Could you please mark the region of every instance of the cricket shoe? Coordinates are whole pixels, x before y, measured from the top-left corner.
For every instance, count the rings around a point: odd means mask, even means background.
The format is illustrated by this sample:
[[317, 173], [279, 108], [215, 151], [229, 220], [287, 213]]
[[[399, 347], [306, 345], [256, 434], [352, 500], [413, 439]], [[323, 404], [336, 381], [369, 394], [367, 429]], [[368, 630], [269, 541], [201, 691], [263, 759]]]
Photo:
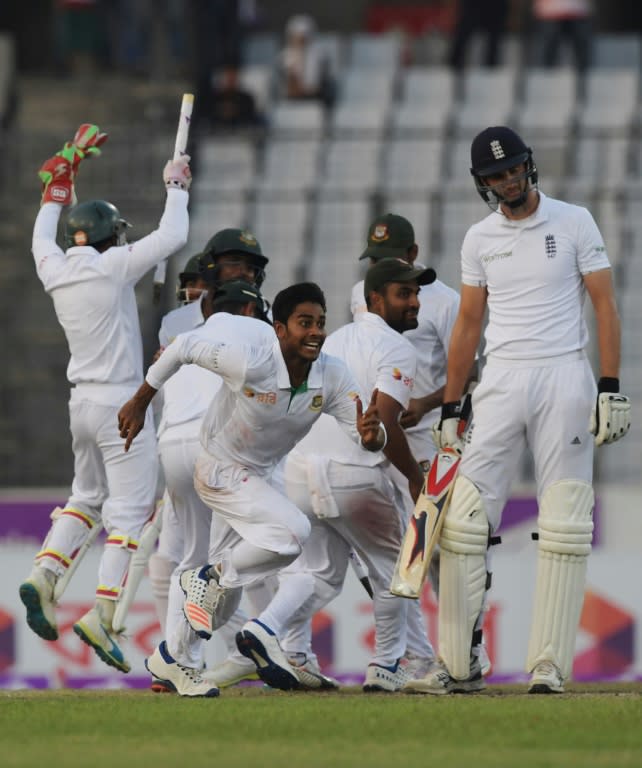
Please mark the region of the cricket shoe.
[[482, 676], [486, 677], [489, 675], [492, 668], [492, 664], [485, 644], [482, 642], [478, 647], [478, 654], [481, 670]]
[[409, 675], [406, 667], [402, 664], [400, 659], [393, 666], [386, 666], [375, 664], [369, 664], [367, 668], [366, 675], [363, 687], [363, 692], [395, 692], [401, 690], [404, 685], [409, 679]]
[[55, 574], [48, 569], [35, 566], [28, 578], [19, 586], [19, 596], [27, 610], [26, 618], [28, 625], [37, 635], [46, 640], [53, 641], [58, 640], [58, 632], [55, 615], [55, 602], [53, 597], [56, 580]]
[[299, 679], [301, 689], [318, 690], [337, 690], [340, 686], [339, 682], [333, 678], [323, 674], [315, 658], [303, 652], [298, 652], [287, 655], [288, 661], [294, 669]]
[[470, 669], [470, 676], [464, 680], [457, 680], [452, 677], [442, 663], [436, 661], [433, 666], [423, 678], [408, 681], [403, 688], [404, 692], [440, 695], [455, 693], [471, 693], [485, 690], [486, 684], [483, 678], [478, 657], [473, 657]]
[[74, 633], [78, 635], [83, 642], [92, 647], [101, 660], [107, 664], [125, 673], [129, 672], [131, 668], [115, 640], [111, 627], [103, 623], [98, 608], [94, 607], [89, 611], [77, 622], [73, 626]]
[[190, 626], [199, 637], [206, 640], [210, 639], [213, 632], [225, 623], [237, 609], [242, 596], [242, 588], [227, 588], [219, 586], [219, 575], [215, 567], [207, 565], [199, 569], [193, 569], [185, 571], [180, 576], [179, 583], [185, 595], [184, 614]]
[[244, 658], [230, 657], [211, 669], [203, 672], [201, 677], [215, 685], [219, 688], [225, 688], [233, 686], [245, 680], [258, 680], [258, 675], [254, 661]]
[[199, 670], [187, 667], [178, 663], [168, 652], [166, 642], [162, 641], [151, 656], [145, 660], [145, 666], [152, 675], [152, 689], [156, 692], [177, 692], [180, 696], [193, 697], [218, 697], [219, 689], [209, 681], [204, 679]]
[[298, 689], [300, 685], [299, 677], [295, 669], [288, 661], [281, 648], [274, 632], [257, 619], [252, 619], [246, 623], [236, 636], [236, 642], [238, 649], [241, 654], [254, 662], [259, 678], [273, 688], [284, 690]]
[[426, 676], [432, 669], [436, 663], [434, 656], [426, 657], [421, 657], [411, 653], [407, 653], [401, 663], [405, 662], [404, 666], [410, 680], [422, 678]]
[[563, 678], [560, 671], [556, 665], [549, 661], [540, 661], [535, 667], [532, 672], [528, 689], [528, 693], [541, 694], [564, 693]]

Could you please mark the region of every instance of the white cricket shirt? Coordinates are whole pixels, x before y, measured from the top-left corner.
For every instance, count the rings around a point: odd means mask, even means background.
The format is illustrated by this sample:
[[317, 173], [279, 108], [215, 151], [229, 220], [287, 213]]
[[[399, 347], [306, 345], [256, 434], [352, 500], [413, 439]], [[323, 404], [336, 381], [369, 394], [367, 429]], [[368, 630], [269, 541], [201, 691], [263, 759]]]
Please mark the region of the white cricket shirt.
[[[185, 437], [188, 429], [193, 436], [197, 437], [200, 431], [200, 422], [216, 392], [222, 383], [220, 377], [208, 370], [197, 365], [184, 365], [166, 381], [162, 389], [163, 407], [158, 429], [159, 439], [167, 429], [180, 425], [185, 425], [185, 429], [180, 432]], [[167, 347], [179, 334], [187, 332], [204, 325], [205, 321], [202, 310], [202, 298], [172, 310], [163, 317], [159, 333], [159, 341], [162, 347]], [[212, 319], [228, 313], [218, 313], [209, 318]]]
[[[403, 338], [411, 342], [415, 348], [417, 359], [415, 382], [412, 396], [416, 398], [431, 394], [443, 386], [446, 380], [447, 356], [451, 333], [459, 308], [459, 294], [440, 280], [435, 280], [432, 284], [421, 286], [418, 297], [420, 304], [417, 320], [418, 328], [403, 333]], [[426, 440], [431, 440], [429, 432], [432, 426], [440, 417], [440, 409], [435, 409], [425, 415], [417, 425], [405, 430], [413, 455], [420, 457], [425, 453], [423, 446]], [[364, 284], [361, 280], [352, 289], [351, 307], [355, 321], [359, 321], [367, 311], [364, 296]]]
[[187, 191], [171, 188], [167, 193], [166, 204], [158, 229], [134, 243], [110, 248], [102, 253], [90, 246], [74, 246], [63, 252], [56, 242], [56, 232], [62, 206], [55, 203], [47, 203], [41, 207], [34, 226], [32, 248], [38, 276], [53, 300], [56, 314], [66, 336], [70, 353], [67, 375], [69, 381], [76, 385], [91, 385], [91, 399], [105, 405], [121, 405], [143, 381], [143, 360], [142, 343], [134, 287], [140, 278], [154, 266], [185, 245], [188, 233]]
[[268, 475], [277, 463], [307, 432], [322, 412], [333, 415], [354, 441], [358, 441], [355, 398], [358, 390], [353, 377], [343, 362], [322, 353], [312, 365], [307, 381], [295, 391], [291, 387], [287, 368], [273, 330], [268, 324], [251, 318], [229, 316], [229, 325], [216, 328], [217, 341], [210, 332], [209, 322], [195, 331], [178, 336], [146, 374], [148, 383], [157, 390], [181, 363], [196, 363], [218, 374], [224, 382], [204, 417], [201, 432], [201, 443], [208, 454], [220, 463], [241, 465], [260, 475]]
[[[355, 377], [362, 399], [364, 411], [368, 406], [372, 392], [375, 388], [395, 399], [405, 409], [411, 397], [416, 369], [416, 353], [413, 345], [375, 313], [367, 312], [360, 315], [358, 321], [343, 326], [328, 336], [323, 347], [324, 352], [343, 360]], [[349, 440], [332, 419], [322, 418], [296, 449], [304, 453], [315, 453], [332, 456], [333, 460], [360, 466], [373, 466], [390, 463], [382, 452], [367, 452]]]
[[528, 218], [516, 221], [508, 219], [500, 213], [493, 213], [469, 229], [464, 239], [461, 256], [463, 284], [474, 286], [487, 286], [489, 319], [485, 334], [485, 355], [500, 359], [525, 360], [555, 357], [583, 349], [588, 342], [588, 331], [582, 314], [586, 293], [582, 275], [610, 267], [603, 239], [591, 214], [584, 208], [546, 197], [542, 192], [537, 210]]

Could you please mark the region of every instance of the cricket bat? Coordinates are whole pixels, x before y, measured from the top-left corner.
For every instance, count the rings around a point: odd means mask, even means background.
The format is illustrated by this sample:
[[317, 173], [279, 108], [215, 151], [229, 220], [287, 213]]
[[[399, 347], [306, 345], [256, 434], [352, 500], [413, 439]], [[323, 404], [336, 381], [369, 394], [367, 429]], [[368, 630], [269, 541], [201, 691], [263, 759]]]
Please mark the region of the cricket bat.
[[426, 477], [425, 485], [418, 499], [403, 540], [391, 582], [390, 590], [392, 594], [402, 597], [414, 599], [419, 599], [433, 550], [439, 539], [443, 522], [451, 497], [461, 457], [459, 453], [451, 448], [444, 448], [437, 453]]
[[[183, 93], [176, 136], [173, 159], [178, 160], [182, 156], [186, 154], [186, 150], [193, 107], [194, 95], [190, 93]], [[166, 277], [167, 259], [157, 264], [154, 275], [154, 303], [158, 303]]]

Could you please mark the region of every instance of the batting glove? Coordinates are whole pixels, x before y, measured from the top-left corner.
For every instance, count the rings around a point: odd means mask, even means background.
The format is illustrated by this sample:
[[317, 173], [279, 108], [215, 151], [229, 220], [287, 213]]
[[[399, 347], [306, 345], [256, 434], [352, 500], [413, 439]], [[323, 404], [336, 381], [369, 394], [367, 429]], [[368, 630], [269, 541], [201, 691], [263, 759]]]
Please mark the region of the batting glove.
[[619, 380], [615, 378], [603, 377], [598, 381], [598, 394], [595, 406], [591, 414], [589, 431], [595, 436], [595, 445], [599, 446], [617, 441], [629, 431], [630, 425], [630, 402], [629, 398], [619, 393]]
[[438, 449], [449, 447], [461, 454], [463, 452], [464, 444], [461, 438], [461, 405], [459, 401], [442, 404], [440, 423], [433, 425], [433, 440]]
[[191, 170], [189, 166], [190, 156], [184, 155], [176, 160], [169, 160], [165, 166], [163, 173], [163, 180], [167, 188], [176, 188], [185, 190], [189, 190], [192, 179]]

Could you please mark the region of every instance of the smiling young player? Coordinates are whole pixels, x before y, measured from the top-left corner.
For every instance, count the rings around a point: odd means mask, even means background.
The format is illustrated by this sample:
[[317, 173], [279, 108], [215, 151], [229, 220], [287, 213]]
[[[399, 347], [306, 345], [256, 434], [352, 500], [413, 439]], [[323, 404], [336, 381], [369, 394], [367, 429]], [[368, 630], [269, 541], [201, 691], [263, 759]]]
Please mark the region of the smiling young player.
[[[207, 326], [179, 336], [148, 371], [145, 383], [119, 413], [119, 426], [127, 451], [143, 423], [144, 414], [156, 391], [183, 363], [195, 363], [216, 372], [224, 382], [204, 419], [201, 435], [202, 452], [195, 466], [195, 488], [216, 517], [209, 566], [184, 572], [180, 582], [186, 594], [185, 615], [193, 629], [205, 639], [228, 620], [238, 605], [243, 586], [264, 579], [297, 558], [311, 529], [305, 514], [269, 484], [269, 476], [278, 462], [306, 433], [323, 412], [331, 414], [354, 441], [362, 446], [356, 450], [378, 451], [385, 446], [385, 436], [374, 404], [363, 414], [356, 383], [344, 363], [321, 352], [325, 336], [325, 297], [316, 283], [298, 283], [278, 293], [272, 308], [276, 335], [265, 323], [251, 318], [233, 318], [219, 337]], [[261, 660], [260, 674], [271, 686], [297, 688], [300, 679], [281, 651], [275, 631], [265, 623], [262, 614], [245, 625], [236, 639], [242, 654]], [[178, 665], [162, 644], [146, 662], [154, 678], [169, 683], [186, 696], [216, 696], [218, 689], [202, 679], [192, 686], [187, 678], [194, 672]]]

